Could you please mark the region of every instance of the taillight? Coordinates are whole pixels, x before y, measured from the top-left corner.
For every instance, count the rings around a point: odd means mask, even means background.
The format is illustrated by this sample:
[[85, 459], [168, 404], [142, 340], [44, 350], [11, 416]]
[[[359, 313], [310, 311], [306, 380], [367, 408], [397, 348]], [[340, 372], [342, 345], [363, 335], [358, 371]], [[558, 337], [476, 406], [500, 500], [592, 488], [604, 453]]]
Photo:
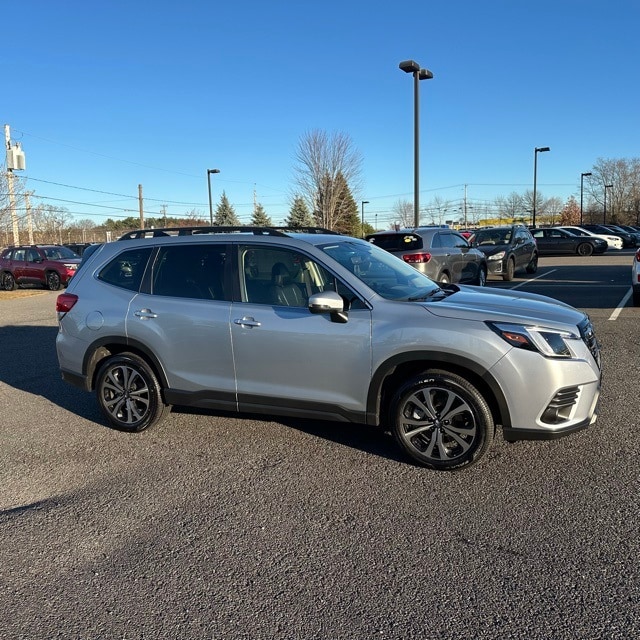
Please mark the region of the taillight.
[[410, 264], [423, 263], [427, 263], [431, 258], [431, 253], [417, 253], [411, 254], [403, 255], [403, 260]]
[[635, 257], [636, 261], [640, 262], [640, 249], [638, 249]]
[[79, 296], [73, 294], [67, 293], [63, 293], [58, 295], [56, 303], [56, 312], [61, 313], [66, 313], [71, 310], [77, 301]]

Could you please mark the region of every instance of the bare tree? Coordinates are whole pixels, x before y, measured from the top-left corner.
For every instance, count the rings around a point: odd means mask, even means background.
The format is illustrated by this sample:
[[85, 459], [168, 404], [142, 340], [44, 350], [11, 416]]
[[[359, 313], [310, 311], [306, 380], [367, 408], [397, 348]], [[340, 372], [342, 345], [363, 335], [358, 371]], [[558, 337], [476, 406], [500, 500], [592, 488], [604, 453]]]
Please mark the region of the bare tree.
[[635, 224], [640, 216], [640, 159], [606, 159], [600, 158], [592, 168], [592, 176], [588, 184], [588, 193], [598, 206], [592, 208], [604, 211], [604, 195], [605, 185], [612, 185], [611, 189], [607, 189], [607, 204], [608, 220]]
[[329, 134], [320, 130], [314, 130], [307, 133], [300, 139], [296, 153], [295, 181], [300, 192], [305, 198], [320, 225], [332, 229], [339, 221], [339, 207], [345, 196], [342, 192], [346, 184], [352, 193], [359, 191], [362, 162], [361, 154], [354, 148], [352, 140], [347, 134], [339, 133]]
[[414, 226], [414, 211], [413, 202], [406, 200], [399, 200], [393, 205], [392, 212], [394, 219], [394, 226], [397, 225], [404, 228], [410, 228]]
[[451, 213], [451, 202], [444, 200], [439, 196], [434, 196], [428, 205], [427, 210], [429, 214], [430, 223], [441, 225], [445, 223], [447, 211]]

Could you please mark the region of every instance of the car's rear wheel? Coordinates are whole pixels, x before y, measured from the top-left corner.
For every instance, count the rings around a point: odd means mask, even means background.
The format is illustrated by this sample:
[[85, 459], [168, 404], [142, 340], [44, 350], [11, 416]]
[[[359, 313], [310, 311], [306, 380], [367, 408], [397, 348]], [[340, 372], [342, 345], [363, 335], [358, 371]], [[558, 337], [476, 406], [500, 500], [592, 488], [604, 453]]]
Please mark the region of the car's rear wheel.
[[506, 263], [505, 267], [505, 271], [503, 275], [503, 281], [512, 281], [515, 273], [515, 263], [513, 258], [509, 258]]
[[583, 256], [591, 256], [593, 253], [593, 246], [589, 243], [582, 243], [580, 244], [579, 244], [576, 251], [578, 255]]
[[534, 274], [537, 272], [538, 268], [538, 255], [534, 254], [526, 268], [526, 272], [529, 274]]
[[142, 358], [132, 353], [124, 353], [108, 358], [99, 369], [96, 380], [96, 392], [100, 408], [110, 425], [116, 429], [129, 432], [140, 432], [160, 422], [170, 412], [170, 406], [165, 405], [162, 399], [160, 385], [154, 372]]
[[1, 279], [2, 289], [6, 291], [11, 291], [15, 290], [17, 286], [14, 278], [12, 274], [8, 272], [4, 272]]
[[60, 277], [58, 273], [54, 271], [49, 271], [46, 276], [46, 280], [47, 288], [52, 291], [56, 291], [60, 289], [61, 285], [61, 281]]
[[410, 381], [399, 390], [394, 398], [391, 411], [392, 431], [401, 448], [415, 461], [421, 465], [436, 470], [450, 470], [474, 464], [484, 456], [493, 442], [495, 428], [492, 415], [486, 401], [476, 387], [460, 376], [443, 370], [431, 370], [426, 372]]
[[633, 302], [634, 306], [640, 306], [640, 287], [635, 287], [634, 285], [632, 297], [633, 295]]

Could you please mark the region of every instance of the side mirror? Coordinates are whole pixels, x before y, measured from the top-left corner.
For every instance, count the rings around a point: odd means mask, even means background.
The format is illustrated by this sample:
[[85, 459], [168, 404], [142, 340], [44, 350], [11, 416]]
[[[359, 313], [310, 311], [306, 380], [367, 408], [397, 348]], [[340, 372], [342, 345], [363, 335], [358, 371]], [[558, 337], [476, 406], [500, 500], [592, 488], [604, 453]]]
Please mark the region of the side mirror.
[[344, 302], [342, 297], [335, 291], [324, 291], [311, 295], [308, 301], [308, 307], [311, 313], [316, 314], [330, 314], [332, 321], [336, 322], [347, 323], [348, 316], [344, 309]]

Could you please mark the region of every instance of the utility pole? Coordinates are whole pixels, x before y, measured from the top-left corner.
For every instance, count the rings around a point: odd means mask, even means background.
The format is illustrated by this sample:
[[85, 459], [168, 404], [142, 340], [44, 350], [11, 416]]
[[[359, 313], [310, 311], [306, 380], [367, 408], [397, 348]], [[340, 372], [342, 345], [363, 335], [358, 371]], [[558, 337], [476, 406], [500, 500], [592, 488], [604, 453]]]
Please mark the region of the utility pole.
[[34, 244], [33, 230], [33, 226], [30, 201], [30, 196], [33, 193], [29, 191], [25, 191], [24, 198], [25, 196], [25, 204], [27, 216], [29, 242], [30, 246]]
[[162, 209], [163, 221], [163, 226], [166, 227], [167, 225], [166, 217], [167, 217], [166, 213], [167, 205], [165, 204], [163, 204], [161, 208]]
[[[19, 232], [14, 191], [14, 181], [13, 171], [15, 167], [14, 158], [14, 152], [11, 145], [10, 134], [10, 127], [6, 123], [4, 127], [5, 137], [6, 160], [7, 172], [7, 180], [9, 200], [10, 217], [12, 222], [13, 240], [14, 245], [19, 245]], [[24, 156], [21, 157], [24, 161]]]
[[464, 223], [465, 229], [468, 229], [467, 216], [467, 184], [465, 184], [464, 187]]
[[140, 226], [139, 228], [142, 230], [144, 229], [144, 223], [143, 200], [143, 193], [142, 186], [140, 183], [138, 186], [139, 212]]

